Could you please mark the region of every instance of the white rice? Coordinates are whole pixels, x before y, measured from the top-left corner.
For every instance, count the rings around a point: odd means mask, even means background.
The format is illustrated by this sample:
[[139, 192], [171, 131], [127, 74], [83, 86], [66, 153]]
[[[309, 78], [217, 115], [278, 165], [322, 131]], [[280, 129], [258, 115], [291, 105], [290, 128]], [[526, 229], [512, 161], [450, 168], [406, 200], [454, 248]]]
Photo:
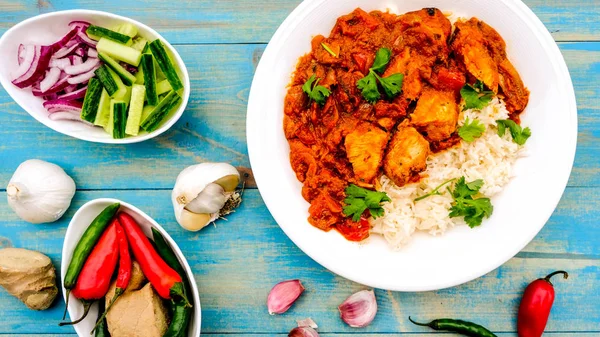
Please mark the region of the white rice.
[[401, 187], [396, 186], [388, 177], [382, 176], [380, 180], [381, 186], [379, 190], [387, 193], [393, 201], [382, 204], [386, 215], [377, 219], [371, 219], [372, 233], [382, 235], [393, 249], [399, 249], [410, 241], [412, 235], [418, 230], [434, 235], [441, 234], [456, 225], [465, 225], [462, 218], [449, 218], [449, 211], [453, 199], [447, 191], [445, 187], [441, 189], [442, 195], [434, 195], [415, 203], [414, 199], [431, 191], [447, 180], [464, 176], [467, 182], [483, 178], [484, 184], [480, 191], [481, 196], [492, 197], [501, 191], [511, 178], [513, 164], [523, 153], [523, 147], [514, 143], [508, 129], [503, 137], [498, 136], [496, 120], [507, 119], [509, 114], [501, 100], [494, 98], [487, 107], [481, 110], [467, 110], [461, 113], [459, 125], [463, 124], [467, 117], [471, 120], [476, 119], [486, 126], [486, 132], [472, 143], [461, 141], [460, 145], [428, 157], [427, 169], [422, 175], [426, 177], [419, 182]]

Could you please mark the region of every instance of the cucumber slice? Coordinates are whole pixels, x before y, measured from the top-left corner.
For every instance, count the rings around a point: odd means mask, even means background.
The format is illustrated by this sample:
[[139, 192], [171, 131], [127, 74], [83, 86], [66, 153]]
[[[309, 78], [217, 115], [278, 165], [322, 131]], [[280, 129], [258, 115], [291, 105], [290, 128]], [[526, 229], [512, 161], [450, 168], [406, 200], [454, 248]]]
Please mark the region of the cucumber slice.
[[144, 121], [150, 114], [153, 110], [154, 110], [155, 106], [145, 105], [142, 112], [142, 116], [141, 121]]
[[136, 79], [135, 83], [138, 84], [144, 84], [144, 75], [142, 67], [141, 66], [138, 68], [138, 72], [134, 75]]
[[127, 70], [116, 61], [109, 56], [101, 52], [98, 53], [98, 58], [102, 61], [107, 65], [121, 77], [125, 85], [132, 85], [136, 80], [135, 76], [127, 71]]
[[125, 87], [125, 92], [122, 96], [116, 97], [114, 98], [117, 99], [124, 101], [128, 107], [131, 99], [132, 91], [132, 87], [128, 86]]
[[149, 44], [150, 49], [155, 57], [160, 68], [175, 91], [182, 89], [183, 85], [167, 52], [165, 48], [159, 38]]
[[133, 37], [133, 42], [131, 46], [131, 48], [138, 50], [141, 52], [142, 52], [147, 48], [148, 40], [147, 40], [144, 38], [139, 36], [134, 38]]
[[166, 79], [159, 82], [158, 83], [156, 87], [157, 95], [159, 96], [164, 94], [167, 93], [172, 90], [172, 88], [169, 82]]
[[116, 86], [117, 86], [117, 90], [112, 93], [114, 94], [108, 94], [113, 98], [114, 98], [118, 99], [124, 97], [126, 94], [127, 87], [123, 82], [119, 76], [113, 70], [108, 67], [104, 66], [102, 67], [106, 67], [110, 76], [113, 80]]
[[175, 107], [179, 106], [182, 100], [176, 91], [171, 91], [165, 97], [152, 111], [144, 120], [140, 127], [149, 132], [155, 131], [162, 123], [170, 113]]
[[114, 100], [110, 100], [109, 103], [109, 116], [107, 124], [104, 128], [107, 133], [112, 137], [113, 137], [114, 125], [114, 108], [113, 104]]
[[158, 97], [156, 89], [156, 75], [154, 65], [154, 57], [150, 54], [143, 54], [140, 64], [144, 74], [144, 80], [146, 99], [149, 105], [158, 105]]
[[113, 128], [112, 137], [115, 139], [120, 139], [125, 137], [125, 132], [127, 116], [127, 105], [124, 101], [118, 100], [112, 100], [111, 104], [112, 106]]
[[133, 39], [138, 33], [138, 29], [135, 25], [128, 23], [123, 23], [117, 30], [117, 32], [125, 35], [128, 36]]
[[102, 92], [95, 121], [94, 120], [94, 125], [105, 127], [107, 126], [109, 120], [110, 110], [110, 102], [111, 100], [105, 88]]
[[117, 84], [111, 75], [110, 70], [106, 65], [103, 65], [94, 72], [96, 76], [111, 97], [120, 89]]
[[112, 40], [121, 44], [125, 44], [131, 41], [131, 37], [109, 29], [97, 26], [91, 25], [86, 29], [86, 34], [92, 39], [97, 41], [102, 38], [106, 38]]
[[84, 100], [81, 113], [81, 119], [90, 122], [94, 122], [96, 117], [101, 96], [103, 88], [100, 81], [93, 76], [89, 81], [88, 86]]
[[127, 118], [127, 122], [125, 132], [126, 134], [134, 136], [138, 135], [142, 116], [143, 112], [146, 89], [144, 85], [133, 85], [132, 89], [131, 98], [129, 106], [129, 113]]
[[127, 46], [105, 38], [101, 38], [98, 43], [96, 47], [97, 51], [104, 53], [109, 56], [118, 61], [122, 61], [137, 67], [139, 64], [141, 57], [141, 52], [137, 50]]

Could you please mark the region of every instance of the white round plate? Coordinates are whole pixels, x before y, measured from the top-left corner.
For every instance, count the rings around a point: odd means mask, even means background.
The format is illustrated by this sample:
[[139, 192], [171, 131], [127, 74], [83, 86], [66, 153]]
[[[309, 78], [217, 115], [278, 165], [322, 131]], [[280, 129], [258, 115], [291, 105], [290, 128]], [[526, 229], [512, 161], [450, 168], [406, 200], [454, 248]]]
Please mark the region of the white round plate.
[[[9, 95], [26, 111], [37, 120], [48, 127], [63, 134], [86, 141], [102, 143], [121, 144], [140, 142], [158, 136], [170, 128], [182, 115], [187, 105], [190, 93], [190, 82], [188, 72], [184, 63], [180, 56], [172, 45], [153, 29], [137, 21], [124, 17], [106, 12], [90, 10], [65, 10], [36, 16], [26, 20], [14, 26], [2, 35], [0, 39], [0, 53], [3, 57], [0, 67], [0, 82]], [[85, 21], [105, 27], [111, 27], [120, 23], [130, 23], [138, 27], [139, 35], [150, 41], [160, 38], [178, 69], [178, 74], [182, 80], [184, 87], [180, 106], [161, 127], [150, 133], [142, 132], [137, 136], [131, 136], [121, 139], [114, 139], [100, 127], [93, 127], [79, 122], [62, 120], [55, 121], [48, 119], [48, 113], [42, 105], [44, 99], [33, 96], [30, 88], [21, 89], [10, 83], [13, 78], [12, 73], [17, 68], [17, 51], [20, 43], [27, 44], [46, 45], [56, 42], [71, 30], [67, 24], [72, 21]]]
[[[574, 159], [577, 133], [577, 112], [574, 92], [568, 70], [559, 49], [544, 26], [531, 10], [518, 0], [481, 1], [477, 0], [448, 1], [442, 0], [306, 0], [295, 9], [278, 29], [265, 51], [256, 72], [250, 94], [247, 117], [247, 136], [250, 159], [260, 192], [269, 210], [282, 229], [298, 247], [319, 263], [333, 272], [356, 282], [378, 288], [400, 291], [428, 291], [454, 286], [477, 278], [493, 270], [514, 256], [532, 240], [548, 220], [560, 199], [568, 180]], [[494, 27], [506, 41], [508, 54], [531, 93], [529, 104], [522, 117], [522, 123], [532, 129], [533, 136], [527, 142], [527, 157], [519, 159], [515, 167], [515, 176], [502, 193], [493, 199], [494, 215], [477, 228], [456, 227], [437, 237], [417, 233], [410, 244], [399, 251], [392, 251], [381, 237], [373, 236], [361, 244], [349, 242], [335, 231], [323, 232], [307, 223], [309, 204], [301, 197], [301, 186], [289, 164], [289, 147], [283, 132], [283, 104], [287, 88], [299, 57], [311, 51], [310, 39], [317, 34], [328, 36], [338, 17], [353, 11], [358, 6], [367, 11], [388, 9], [396, 15], [431, 6], [469, 18], [475, 16]]]
[[[72, 257], [73, 252], [82, 235], [94, 219], [109, 205], [119, 202], [121, 205], [119, 212], [124, 212], [132, 216], [140, 226], [147, 237], [152, 238], [151, 228], [155, 228], [160, 232], [175, 253], [184, 269], [190, 282], [194, 307], [192, 317], [188, 331], [188, 337], [196, 337], [200, 336], [201, 326], [201, 307], [198, 288], [192, 271], [186, 259], [180, 249], [175, 242], [165, 230], [155, 221], [141, 210], [132, 205], [116, 199], [106, 198], [100, 198], [88, 202], [79, 208], [70, 222], [66, 232], [62, 250], [61, 267], [61, 282], [64, 286], [64, 278]], [[86, 319], [73, 326], [78, 335], [82, 337], [89, 337], [98, 317], [98, 306], [96, 302], [92, 307]], [[71, 319], [74, 320], [82, 316], [84, 310], [82, 303], [70, 293], [68, 312]], [[63, 285], [62, 292], [66, 302], [66, 290]]]

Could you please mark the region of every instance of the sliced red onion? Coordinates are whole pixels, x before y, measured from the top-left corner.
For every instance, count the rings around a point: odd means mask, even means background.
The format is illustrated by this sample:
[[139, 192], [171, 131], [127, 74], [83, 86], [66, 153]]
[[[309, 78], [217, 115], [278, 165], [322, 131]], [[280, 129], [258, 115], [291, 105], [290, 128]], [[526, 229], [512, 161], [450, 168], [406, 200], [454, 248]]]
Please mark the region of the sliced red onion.
[[79, 47], [74, 51], [75, 55], [80, 56], [82, 59], [86, 54], [86, 50], [82, 47], [81, 46]]
[[73, 55], [73, 59], [72, 64], [74, 66], [79, 65], [83, 63], [83, 58], [77, 55]]
[[44, 96], [57, 93], [63, 90], [68, 86], [69, 86], [68, 80], [70, 77], [68, 76], [64, 76], [66, 77], [61, 78], [57, 83], [44, 93], [42, 93], [39, 87], [33, 87], [32, 92], [34, 96]]
[[84, 120], [82, 120], [79, 113], [65, 112], [61, 111], [59, 112], [52, 113], [49, 115], [49, 119], [56, 121], [57, 120], [67, 120], [80, 122], [90, 126], [93, 126], [93, 124]]
[[75, 28], [70, 31], [58, 41], [50, 45], [50, 46], [53, 50], [55, 52], [66, 46], [72, 40], [76, 37], [78, 32], [79, 32], [79, 29]]
[[51, 88], [59, 81], [61, 73], [61, 70], [57, 68], [50, 68], [45, 77], [40, 83], [40, 92], [45, 93]]
[[87, 86], [82, 87], [82, 88], [69, 92], [65, 89], [65, 93], [64, 95], [60, 95], [55, 99], [70, 100], [75, 100], [84, 98], [87, 90]]
[[62, 58], [70, 54], [76, 49], [80, 46], [78, 41], [72, 41], [72, 42], [68, 44], [60, 49], [55, 53], [54, 52], [53, 58]]
[[52, 100], [44, 102], [43, 105], [50, 113], [59, 112], [69, 111], [81, 113], [82, 105], [83, 103], [79, 101], [73, 100], [55, 99], [57, 100]]
[[341, 319], [351, 327], [367, 327], [373, 320], [377, 312], [377, 304], [374, 292], [373, 290], [364, 290], [356, 293], [347, 298], [337, 309], [340, 311]]
[[71, 60], [67, 57], [63, 58], [52, 58], [50, 61], [49, 65], [50, 67], [54, 67], [59, 69], [64, 70], [66, 67], [71, 66]]
[[[33, 61], [29, 65], [29, 69], [22, 75], [15, 79], [12, 83], [20, 88], [24, 88], [33, 85], [40, 77], [44, 75], [49, 63], [50, 59], [52, 55], [52, 47], [44, 46], [36, 46]], [[26, 65], [27, 57], [21, 65]]]
[[128, 72], [135, 75], [138, 71], [138, 68], [132, 65], [128, 64], [124, 62], [120, 62], [120, 65], [125, 68]]
[[77, 28], [80, 30], [84, 31], [91, 25], [89, 22], [83, 21], [72, 21], [67, 25], [72, 28]]
[[51, 95], [47, 95], [43, 96], [43, 99], [47, 101], [50, 100], [54, 100], [58, 98], [58, 95], [56, 94], [49, 94]]
[[101, 64], [98, 64], [98, 65], [88, 72], [72, 77], [69, 78], [68, 81], [71, 84], [75, 84], [86, 83], [90, 79], [95, 76], [95, 70], [99, 68]]
[[86, 44], [91, 47], [95, 48], [97, 44], [97, 41], [95, 41], [88, 37], [85, 31], [79, 31], [77, 34], [78, 39], [82, 42]]
[[99, 59], [95, 58], [89, 58], [88, 60], [80, 64], [74, 65], [69, 66], [64, 69], [65, 73], [69, 75], [77, 75], [88, 72], [92, 69], [99, 65], [100, 63]]
[[35, 60], [36, 55], [39, 51], [40, 47], [33, 45], [25, 45], [23, 51], [23, 58], [22, 62], [17, 69], [14, 74], [14, 79], [18, 78], [26, 73], [31, 67]]
[[279, 283], [272, 288], [267, 299], [267, 306], [269, 314], [273, 315], [276, 314], [281, 314], [287, 311], [300, 296], [303, 292], [304, 288], [299, 280], [287, 280]]
[[25, 46], [22, 44], [20, 44], [18, 48], [18, 64], [21, 65], [25, 57]]
[[68, 86], [64, 88], [64, 92], [68, 94], [69, 93], [71, 93], [77, 90], [78, 89], [78, 85], [76, 84], [71, 84], [73, 85], [68, 85]]
[[97, 50], [93, 48], [89, 48], [88, 51], [88, 52], [87, 56], [91, 58], [98, 58], [98, 54]]

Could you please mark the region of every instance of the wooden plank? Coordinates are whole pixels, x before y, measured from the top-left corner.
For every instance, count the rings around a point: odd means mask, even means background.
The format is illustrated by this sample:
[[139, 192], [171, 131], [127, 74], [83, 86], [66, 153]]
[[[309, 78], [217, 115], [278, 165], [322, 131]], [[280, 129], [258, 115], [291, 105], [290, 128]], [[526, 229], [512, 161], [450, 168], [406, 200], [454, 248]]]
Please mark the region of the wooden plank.
[[[310, 317], [316, 320], [324, 333], [351, 333], [356, 331], [341, 324], [336, 308], [348, 295], [364, 287], [330, 273], [309, 258], [290, 241], [273, 221], [256, 190], [248, 190], [242, 207], [227, 219], [198, 233], [185, 232], [174, 222], [170, 202], [170, 190], [139, 191], [78, 191], [73, 205], [65, 217], [55, 224], [35, 225], [24, 223], [15, 216], [5, 203], [0, 203], [0, 246], [13, 246], [39, 250], [49, 255], [55, 264], [59, 266], [62, 243], [67, 223], [77, 208], [87, 201], [99, 197], [115, 197], [134, 204], [153, 217], [166, 228], [182, 249], [194, 271], [201, 293], [205, 333], [246, 333], [263, 334], [286, 333], [295, 324], [295, 320]], [[572, 194], [581, 196], [581, 200], [574, 200], [563, 209], [564, 217], [548, 225], [536, 240], [545, 242], [531, 244], [523, 254], [534, 254], [538, 248], [543, 252], [533, 257], [526, 256], [514, 258], [505, 265], [481, 278], [455, 288], [425, 293], [395, 293], [377, 290], [379, 313], [374, 323], [362, 332], [369, 333], [422, 332], [420, 328], [411, 325], [406, 319], [408, 315], [424, 320], [444, 316], [475, 320], [497, 332], [510, 332], [515, 330], [515, 314], [521, 292], [528, 282], [553, 270], [566, 268], [572, 276], [566, 281], [556, 280], [557, 297], [548, 329], [555, 332], [582, 331], [597, 331], [600, 315], [600, 257], [574, 254], [583, 248], [596, 255], [599, 250], [595, 239], [597, 230], [592, 220], [599, 218], [592, 202], [600, 198], [595, 188], [584, 193], [582, 188], [570, 188]], [[34, 312], [27, 309], [17, 300], [0, 290], [0, 310], [3, 314], [0, 324], [0, 333], [34, 333], [42, 331], [46, 333], [71, 333], [70, 328], [58, 328], [58, 324], [64, 305], [60, 300], [48, 311]], [[308, 291], [287, 314], [273, 317], [266, 314], [265, 299], [270, 288], [280, 280], [300, 278]], [[589, 199], [587, 208], [581, 211], [576, 209], [585, 199]], [[569, 214], [582, 214], [580, 219]], [[0, 199], [6, 198], [1, 192]]]
[[[77, 8], [86, 9], [102, 10], [136, 19], [156, 29], [172, 43], [182, 44], [199, 43], [267, 43], [276, 29], [301, 0], [258, 1], [246, 0], [200, 1], [189, 0], [178, 2], [178, 10], [173, 10], [170, 2], [156, 0], [123, 2], [116, 0], [108, 0], [99, 8], [97, 0], [79, 0], [75, 6], [70, 0], [42, 0], [36, 1], [0, 0], [0, 11], [4, 14], [0, 19], [0, 34], [18, 22], [40, 13]], [[566, 1], [524, 0], [538, 16], [558, 41], [577, 40], [600, 40], [600, 31], [594, 27], [600, 13], [600, 9], [594, 0], [576, 1]]]
[[[254, 70], [265, 45], [216, 45], [188, 46], [177, 46], [189, 69], [193, 88], [188, 107], [181, 120], [162, 136], [139, 144], [127, 145], [109, 145], [84, 142], [59, 134], [37, 122], [12, 101], [4, 90], [0, 90], [0, 150], [4, 160], [0, 161], [0, 181], [8, 181], [16, 167], [23, 161], [30, 158], [38, 158], [56, 162], [72, 174], [80, 189], [120, 189], [171, 188], [179, 171], [190, 164], [202, 161], [226, 161], [238, 166], [249, 166], [245, 138], [245, 120], [247, 100]], [[589, 80], [600, 75], [600, 43], [560, 43], [571, 72], [578, 99], [580, 128], [576, 161], [569, 186], [600, 186], [600, 158], [597, 154], [600, 149], [600, 90], [597, 82]]]

